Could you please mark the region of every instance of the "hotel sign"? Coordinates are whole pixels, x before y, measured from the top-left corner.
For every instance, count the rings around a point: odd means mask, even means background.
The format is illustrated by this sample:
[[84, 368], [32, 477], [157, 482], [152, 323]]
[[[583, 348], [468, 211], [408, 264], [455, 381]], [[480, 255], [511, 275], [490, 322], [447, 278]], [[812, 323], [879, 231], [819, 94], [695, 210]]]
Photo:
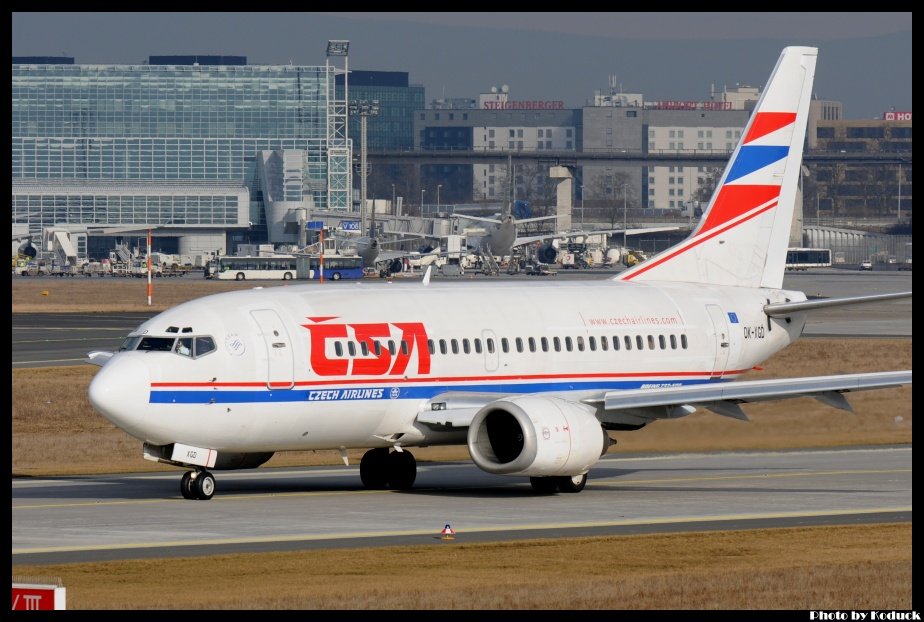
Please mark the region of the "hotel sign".
[[491, 101], [484, 102], [484, 108], [491, 110], [561, 110], [565, 108], [564, 101], [551, 100], [549, 101], [509, 101], [505, 102]]

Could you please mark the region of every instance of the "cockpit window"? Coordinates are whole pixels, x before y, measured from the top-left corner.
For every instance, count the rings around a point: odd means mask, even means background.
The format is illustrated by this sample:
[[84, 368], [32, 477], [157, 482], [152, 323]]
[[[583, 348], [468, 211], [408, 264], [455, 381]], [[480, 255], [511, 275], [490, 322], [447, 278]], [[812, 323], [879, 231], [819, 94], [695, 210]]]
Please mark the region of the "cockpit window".
[[174, 343], [176, 339], [172, 337], [144, 337], [141, 341], [137, 349], [141, 351], [163, 351], [170, 352], [173, 348]]
[[141, 340], [141, 336], [127, 336], [122, 342], [119, 348], [119, 351], [131, 351], [136, 349]]
[[177, 340], [174, 351], [182, 356], [192, 357], [193, 338], [181, 338]]
[[197, 358], [205, 355], [215, 350], [216, 348], [213, 338], [207, 336], [195, 338], [195, 355]]
[[197, 358], [209, 354], [217, 349], [214, 339], [210, 336], [166, 337], [152, 337], [130, 336], [125, 339], [120, 347], [120, 351], [132, 351], [130, 350], [172, 352], [184, 357]]

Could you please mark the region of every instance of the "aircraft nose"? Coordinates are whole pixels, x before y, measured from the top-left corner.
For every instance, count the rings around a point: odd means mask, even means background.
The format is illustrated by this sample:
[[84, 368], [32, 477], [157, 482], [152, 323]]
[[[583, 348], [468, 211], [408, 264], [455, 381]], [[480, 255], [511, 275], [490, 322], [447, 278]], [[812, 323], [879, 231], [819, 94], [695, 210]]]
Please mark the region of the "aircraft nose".
[[133, 355], [117, 355], [98, 371], [88, 389], [88, 395], [92, 406], [113, 423], [130, 434], [143, 439], [144, 433], [140, 426], [145, 417], [150, 393], [149, 373], [147, 367]]

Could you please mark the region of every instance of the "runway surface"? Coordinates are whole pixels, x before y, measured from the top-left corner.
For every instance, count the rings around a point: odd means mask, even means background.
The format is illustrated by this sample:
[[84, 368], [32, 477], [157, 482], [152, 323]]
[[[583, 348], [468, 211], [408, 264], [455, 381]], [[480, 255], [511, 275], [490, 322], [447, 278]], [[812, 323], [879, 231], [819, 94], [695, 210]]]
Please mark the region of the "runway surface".
[[578, 494], [537, 495], [525, 479], [485, 474], [469, 463], [421, 464], [414, 490], [407, 492], [362, 490], [357, 466], [218, 472], [216, 496], [209, 502], [183, 500], [179, 493], [179, 471], [172, 473], [20, 479], [12, 480], [12, 564], [49, 563], [319, 548], [417, 544], [447, 545], [438, 535], [447, 522], [458, 532], [455, 542], [462, 543], [545, 537], [737, 529], [816, 524], [912, 521], [912, 448], [898, 447], [747, 453], [722, 453], [624, 457], [610, 454], [592, 469], [586, 490]]
[[51, 313], [47, 314], [12, 314], [12, 369], [27, 367], [43, 367], [84, 364], [87, 353], [93, 350], [114, 350], [118, 348], [125, 336], [152, 315], [144, 313], [102, 313], [90, 314]]
[[[127, 334], [152, 315], [143, 313], [81, 314], [55, 313], [51, 314], [12, 314], [12, 368], [83, 365], [88, 351], [116, 349]], [[911, 337], [912, 300], [904, 300], [818, 311], [811, 314], [803, 336], [870, 337]], [[831, 269], [785, 275], [784, 287], [802, 291], [811, 296], [841, 297], [905, 291], [912, 291], [911, 272], [863, 272]], [[605, 278], [596, 271], [562, 273], [554, 278], [567, 279]]]

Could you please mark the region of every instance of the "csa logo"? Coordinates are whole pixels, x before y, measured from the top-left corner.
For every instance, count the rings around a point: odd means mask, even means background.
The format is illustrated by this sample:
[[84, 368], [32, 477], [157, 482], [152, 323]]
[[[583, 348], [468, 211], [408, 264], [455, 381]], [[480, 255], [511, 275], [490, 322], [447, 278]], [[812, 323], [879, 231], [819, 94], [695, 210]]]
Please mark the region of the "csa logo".
[[[427, 341], [428, 337], [423, 323], [382, 323], [356, 324], [330, 323], [336, 317], [308, 317], [310, 323], [301, 325], [310, 332], [310, 361], [313, 371], [321, 376], [383, 376], [387, 375], [398, 376], [404, 375], [409, 366], [416, 367], [417, 374], [430, 374], [431, 359]], [[328, 340], [354, 340], [361, 345], [363, 355], [349, 358], [333, 355], [328, 352]]]
[[399, 398], [400, 394], [400, 390], [396, 387], [390, 390], [390, 397], [391, 399], [395, 399]]

